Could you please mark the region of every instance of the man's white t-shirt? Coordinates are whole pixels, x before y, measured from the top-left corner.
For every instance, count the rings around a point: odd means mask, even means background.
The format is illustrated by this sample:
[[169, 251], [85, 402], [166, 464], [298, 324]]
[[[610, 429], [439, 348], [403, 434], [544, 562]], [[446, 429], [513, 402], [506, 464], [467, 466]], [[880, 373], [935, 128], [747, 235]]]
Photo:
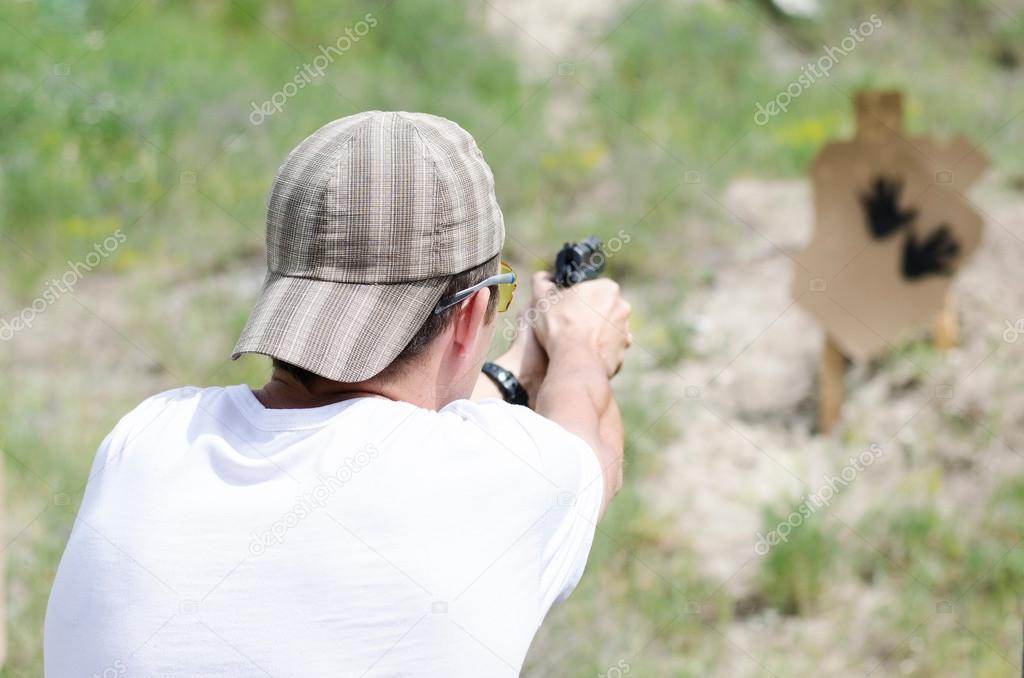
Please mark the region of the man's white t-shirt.
[[586, 442], [529, 409], [495, 400], [453, 402], [438, 412], [379, 398], [358, 398], [314, 409], [274, 410], [264, 408], [246, 385], [223, 388], [184, 388], [149, 398], [121, 420], [100, 446], [82, 504], [51, 593], [45, 624], [45, 672], [49, 678], [142, 676], [517, 676], [531, 641], [549, 608], [571, 592], [583, 574], [604, 492], [599, 462]]

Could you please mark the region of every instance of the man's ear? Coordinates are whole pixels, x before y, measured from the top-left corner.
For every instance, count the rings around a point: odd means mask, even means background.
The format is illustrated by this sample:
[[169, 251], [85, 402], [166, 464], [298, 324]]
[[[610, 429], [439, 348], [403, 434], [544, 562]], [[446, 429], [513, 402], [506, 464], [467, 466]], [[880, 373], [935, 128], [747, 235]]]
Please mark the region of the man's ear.
[[461, 353], [467, 353], [473, 350], [484, 324], [491, 290], [487, 288], [483, 288], [475, 293], [468, 299], [462, 303], [454, 321], [453, 340], [457, 349]]

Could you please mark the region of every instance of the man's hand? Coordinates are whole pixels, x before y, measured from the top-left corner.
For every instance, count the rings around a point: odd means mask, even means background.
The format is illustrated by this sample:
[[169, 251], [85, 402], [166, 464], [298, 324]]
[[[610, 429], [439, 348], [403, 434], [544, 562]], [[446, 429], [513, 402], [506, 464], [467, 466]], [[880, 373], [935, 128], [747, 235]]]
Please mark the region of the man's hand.
[[538, 272], [533, 277], [533, 307], [537, 309], [534, 330], [537, 340], [551, 360], [570, 352], [584, 352], [595, 356], [603, 367], [606, 377], [610, 378], [618, 372], [623, 362], [625, 351], [633, 342], [628, 325], [630, 306], [622, 297], [618, 284], [605, 278], [587, 281], [568, 288], [557, 288], [549, 274]]

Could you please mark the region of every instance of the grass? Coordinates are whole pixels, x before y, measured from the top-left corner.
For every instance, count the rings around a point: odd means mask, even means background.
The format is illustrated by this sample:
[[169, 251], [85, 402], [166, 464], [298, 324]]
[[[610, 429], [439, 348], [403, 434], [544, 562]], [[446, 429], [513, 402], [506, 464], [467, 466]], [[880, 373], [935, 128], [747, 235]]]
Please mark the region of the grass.
[[[1006, 481], [988, 499], [979, 523], [967, 525], [929, 505], [894, 505], [867, 515], [857, 529], [866, 539], [851, 555], [861, 577], [868, 582], [885, 581], [887, 586], [899, 593], [878, 612], [895, 637], [906, 638], [922, 627], [930, 652], [917, 675], [934, 675], [954, 666], [973, 666], [973, 675], [1004, 675], [1015, 667], [1019, 635], [1019, 620], [1024, 609], [1024, 556], [1018, 547], [1024, 535], [1020, 520], [1024, 506], [1024, 482], [1018, 478]], [[907, 650], [900, 645], [892, 649], [894, 655]]]
[[[119, 225], [129, 237], [119, 262], [126, 268], [148, 266], [155, 256], [178, 268], [211, 266], [240, 252], [259, 252], [269, 173], [298, 140], [328, 120], [368, 108], [427, 110], [456, 119], [485, 143], [491, 164], [512, 176], [542, 145], [525, 131], [536, 126], [542, 96], [509, 117], [528, 93], [510, 56], [492, 48], [460, 9], [445, 3], [333, 3], [330, 9], [307, 1], [280, 16], [273, 3], [180, 3], [170, 6], [144, 2], [124, 18], [124, 25], [105, 31], [125, 9], [118, 3], [92, 3], [85, 12], [62, 5], [17, 5], [4, 7], [0, 67], [9, 96], [2, 110], [7, 119], [0, 134], [5, 150], [3, 233], [25, 252], [11, 261], [10, 277], [21, 295], [29, 294], [44, 272], [80, 256]], [[284, 109], [255, 128], [249, 121], [252, 103], [266, 101], [318, 54], [320, 45], [330, 45], [369, 13], [378, 25], [324, 71], [323, 77], [285, 102]], [[503, 200], [516, 205], [534, 173], [519, 171], [528, 182], [503, 181]]]
[[778, 529], [782, 523], [795, 525], [785, 541], [770, 548], [762, 560], [758, 584], [760, 592], [767, 604], [788, 615], [813, 614], [817, 609], [822, 591], [828, 587], [830, 577], [835, 576], [834, 567], [838, 542], [825, 516], [811, 515], [798, 524], [796, 519], [790, 520], [794, 513], [800, 516], [799, 503], [794, 503], [786, 510], [767, 509], [763, 528], [765, 534]]
[[[988, 3], [825, 3], [817, 21], [781, 21], [751, 2], [634, 2], [609, 19], [599, 50], [566, 81], [531, 80], [508, 49], [480, 28], [482, 3], [236, 0], [126, 3], [94, 1], [4, 3], [0, 11], [0, 235], [4, 241], [0, 296], [6, 319], [118, 229], [126, 239], [91, 275], [115, 281], [126, 316], [116, 328], [133, 343], [110, 346], [61, 344], [33, 363], [0, 352], [0, 441], [6, 465], [9, 660], [5, 675], [41, 675], [41, 628], [49, 587], [96, 447], [119, 415], [156, 390], [182, 384], [260, 383], [266, 368], [259, 359], [223, 360], [249, 310], [231, 289], [240, 268], [257, 266], [262, 252], [264, 207], [273, 171], [298, 140], [332, 118], [371, 108], [431, 111], [454, 119], [475, 135], [494, 171], [509, 233], [508, 253], [523, 269], [547, 267], [558, 244], [592, 233], [608, 239], [624, 232], [630, 242], [608, 261], [608, 273], [644, 294], [636, 335], [661, 370], [692, 358], [689, 321], [677, 312], [682, 295], [715, 281], [695, 240], [728, 249], [751, 235], [714, 197], [736, 176], [798, 177], [824, 141], [853, 131], [849, 93], [863, 86], [900, 86], [907, 95], [907, 126], [913, 133], [962, 131], [992, 154], [998, 177], [1024, 184], [1023, 127], [1004, 123], [1024, 106], [1019, 67], [1024, 24], [1008, 20]], [[763, 605], [793, 618], [814, 619], [838, 582], [890, 590], [870, 634], [887, 669], [913, 660], [916, 674], [1006, 675], [1006, 656], [1017, 649], [1024, 565], [1018, 548], [1024, 511], [1024, 483], [1010, 481], [987, 501], [980, 525], [964, 526], [930, 504], [886, 507], [856, 526], [870, 547], [818, 514], [762, 560], [756, 586]], [[671, 395], [634, 384], [621, 394], [629, 439], [627, 484], [598, 533], [588, 574], [569, 603], [553, 611], [527, 664], [534, 675], [595, 675], [628, 665], [631, 675], [709, 675], [737, 651], [717, 630], [753, 613], [704, 577], [686, 540], [714, 536], [682, 534], [651, 507], [647, 483], [662, 472], [661, 455], [678, 433], [671, 416], [652, 421]], [[812, 60], [871, 12], [882, 14], [883, 27], [794, 102], [789, 112], [760, 127], [752, 122], [756, 104], [773, 98]], [[261, 125], [252, 125], [249, 113], [369, 13], [377, 24]], [[914, 364], [907, 379], [922, 381], [936, 357], [925, 345], [907, 344], [892, 360]], [[566, 129], [551, 130], [548, 114], [566, 91], [577, 103]], [[928, 646], [927, 657], [898, 641], [918, 633]], [[954, 599], [952, 614], [936, 614], [936, 602]], [[96, 357], [117, 354], [109, 369]], [[188, 280], [224, 282], [192, 288]]]

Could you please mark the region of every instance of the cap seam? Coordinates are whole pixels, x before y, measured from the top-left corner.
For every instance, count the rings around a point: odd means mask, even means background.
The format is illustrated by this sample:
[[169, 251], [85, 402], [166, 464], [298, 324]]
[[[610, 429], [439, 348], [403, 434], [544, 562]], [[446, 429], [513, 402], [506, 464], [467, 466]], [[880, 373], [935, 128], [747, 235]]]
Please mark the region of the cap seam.
[[[324, 212], [326, 208], [328, 190], [333, 175], [337, 176], [343, 154], [351, 144], [357, 131], [372, 120], [369, 115], [365, 121], [349, 131], [348, 137], [337, 148], [335, 161], [330, 168], [324, 170], [324, 178], [318, 192], [316, 217], [314, 227], [314, 248], [311, 262], [321, 261], [325, 260], [322, 238], [318, 238], [316, 231], [322, 230], [322, 224], [325, 223]], [[310, 270], [315, 270], [319, 267], [315, 264], [310, 266]]]
[[[378, 111], [367, 111], [362, 114], [366, 118], [348, 131], [348, 135], [336, 150], [343, 151], [352, 141], [356, 131], [372, 121], [372, 114]], [[331, 170], [327, 168], [320, 180], [320, 184], [317, 198], [318, 202], [317, 211], [318, 217], [326, 198], [326, 185], [329, 181]], [[266, 238], [268, 271], [270, 271], [271, 250], [270, 243], [270, 206], [273, 196], [273, 188], [267, 200], [267, 229]], [[301, 143], [290, 151], [278, 172], [278, 177], [274, 179], [275, 183], [290, 160], [309, 139], [315, 136], [317, 132], [314, 132]], [[338, 139], [334, 139], [331, 143], [338, 143]]]
[[[396, 117], [400, 118], [407, 123], [413, 128], [424, 147], [431, 151], [430, 156], [431, 162], [434, 168], [434, 177], [435, 185], [445, 189], [444, 185], [439, 180], [439, 174], [437, 170], [437, 162], [433, 151], [434, 147], [424, 138], [415, 121], [403, 116], [401, 112], [395, 112]], [[452, 220], [434, 224], [434, 242], [431, 249], [435, 249], [438, 247], [437, 238], [438, 232], [441, 227], [453, 226], [457, 224], [457, 220], [453, 219]], [[473, 141], [473, 147], [480, 159], [483, 160], [482, 152], [468, 131], [463, 130]], [[492, 187], [494, 183], [493, 175], [484, 161], [484, 166], [490, 175]], [[449, 276], [458, 274], [461, 271], [457, 271], [450, 274], [444, 274]], [[496, 254], [500, 253], [500, 244], [499, 250]], [[452, 204], [451, 199], [448, 204]]]
[[[436, 216], [438, 204], [438, 195], [445, 193], [445, 188], [439, 178], [439, 172], [434, 150], [429, 142], [424, 137], [416, 123], [402, 114], [404, 112], [395, 112], [395, 116], [407, 124], [412, 128], [423, 147], [427, 150], [432, 170], [435, 199], [434, 208]], [[447, 222], [442, 225], [435, 218], [432, 227], [431, 250], [432, 270], [436, 272], [440, 267], [439, 234], [441, 226], [449, 226]], [[455, 274], [450, 273], [443, 276], [449, 278]], [[452, 204], [449, 199], [448, 204]]]

